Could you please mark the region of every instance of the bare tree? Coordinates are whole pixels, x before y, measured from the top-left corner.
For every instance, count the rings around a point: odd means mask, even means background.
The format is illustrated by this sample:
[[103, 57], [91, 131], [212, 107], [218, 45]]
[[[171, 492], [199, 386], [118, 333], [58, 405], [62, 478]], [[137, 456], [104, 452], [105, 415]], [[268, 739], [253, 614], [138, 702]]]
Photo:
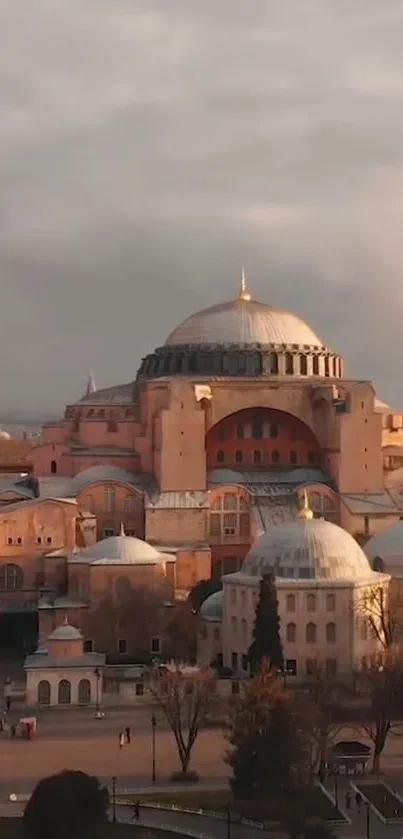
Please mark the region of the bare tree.
[[213, 696], [214, 677], [211, 669], [201, 669], [176, 663], [157, 668], [150, 673], [149, 682], [149, 687], [151, 694], [160, 707], [174, 736], [183, 774], [188, 773], [192, 751], [201, 728], [212, 702]]
[[395, 660], [377, 667], [373, 667], [360, 675], [361, 682], [368, 699], [367, 722], [362, 724], [362, 729], [369, 737], [373, 744], [373, 751], [372, 772], [378, 774], [380, 770], [380, 760], [389, 735], [401, 736], [403, 732], [402, 725], [396, 721], [396, 716], [403, 697], [403, 671], [401, 663]]
[[324, 776], [330, 750], [343, 726], [336, 720], [340, 719], [338, 711], [344, 690], [343, 685], [332, 676], [326, 674], [324, 667], [319, 665], [306, 684], [305, 708], [299, 699], [300, 708], [303, 713], [306, 728], [311, 744], [311, 771], [318, 771], [320, 776]]
[[403, 644], [403, 597], [401, 591], [393, 584], [388, 588], [379, 585], [371, 591], [366, 593], [361, 605], [360, 615], [363, 626], [368, 628], [379, 648], [382, 661], [396, 656], [400, 657], [399, 650]]

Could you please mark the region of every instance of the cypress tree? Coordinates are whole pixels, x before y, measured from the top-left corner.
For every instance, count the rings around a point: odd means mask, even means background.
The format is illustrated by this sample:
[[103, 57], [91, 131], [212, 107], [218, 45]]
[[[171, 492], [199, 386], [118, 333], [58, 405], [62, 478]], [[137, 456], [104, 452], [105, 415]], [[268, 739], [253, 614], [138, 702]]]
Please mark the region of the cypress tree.
[[260, 588], [253, 633], [253, 640], [248, 651], [248, 656], [252, 675], [258, 671], [263, 661], [267, 661], [275, 670], [284, 671], [284, 659], [280, 633], [280, 622], [278, 610], [277, 592], [273, 573], [267, 573], [260, 581]]

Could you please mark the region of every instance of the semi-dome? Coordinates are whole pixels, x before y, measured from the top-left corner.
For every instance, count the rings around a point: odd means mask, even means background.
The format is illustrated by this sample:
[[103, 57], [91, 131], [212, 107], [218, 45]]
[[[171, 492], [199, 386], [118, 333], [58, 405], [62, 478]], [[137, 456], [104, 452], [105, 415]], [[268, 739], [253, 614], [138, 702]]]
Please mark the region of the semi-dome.
[[372, 577], [373, 573], [365, 553], [351, 535], [338, 526], [323, 519], [314, 519], [310, 510], [305, 506], [296, 520], [279, 524], [263, 534], [247, 555], [242, 566], [242, 573], [259, 577], [271, 570], [280, 578], [301, 580], [356, 581], [365, 581]]
[[195, 313], [180, 324], [169, 336], [166, 342], [167, 346], [190, 345], [214, 345], [233, 344], [241, 346], [251, 344], [274, 345], [293, 345], [315, 347], [323, 347], [323, 342], [305, 322], [293, 314], [253, 300], [246, 300], [240, 297], [234, 300], [217, 305]]
[[73, 556], [73, 561], [87, 562], [90, 564], [115, 564], [130, 565], [134, 564], [143, 565], [155, 565], [166, 561], [166, 557], [153, 547], [146, 542], [138, 538], [125, 535], [123, 531], [121, 535], [107, 538], [100, 541], [94, 545], [86, 548], [80, 552], [79, 556]]
[[65, 622], [52, 632], [50, 636], [48, 636], [48, 641], [74, 641], [83, 640], [83, 636], [81, 632], [77, 628], [70, 625], [66, 622]]
[[373, 535], [364, 546], [364, 551], [372, 564], [376, 558], [380, 558], [384, 562], [387, 572], [394, 564], [394, 560], [398, 561], [403, 573], [403, 520], [399, 520], [397, 523], [378, 534]]
[[205, 599], [199, 610], [199, 617], [205, 621], [222, 621], [223, 617], [224, 597], [223, 590], [215, 592]]

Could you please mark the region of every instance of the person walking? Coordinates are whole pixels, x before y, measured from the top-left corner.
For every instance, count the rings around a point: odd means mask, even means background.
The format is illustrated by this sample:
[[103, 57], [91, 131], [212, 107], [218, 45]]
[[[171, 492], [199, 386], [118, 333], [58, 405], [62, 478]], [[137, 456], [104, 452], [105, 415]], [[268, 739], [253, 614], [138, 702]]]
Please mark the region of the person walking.
[[345, 804], [346, 810], [350, 810], [351, 808], [352, 798], [351, 793], [348, 789], [345, 794]]
[[124, 745], [125, 738], [123, 733], [119, 733], [118, 738], [119, 736], [119, 748], [122, 749]]
[[357, 791], [355, 798], [356, 805], [358, 813], [360, 813], [361, 809], [362, 798], [361, 794]]
[[131, 742], [131, 730], [129, 726], [127, 726], [125, 730], [127, 744], [130, 744]]
[[136, 801], [133, 806], [133, 816], [132, 820], [137, 822], [139, 821], [140, 809], [140, 805], [138, 801]]

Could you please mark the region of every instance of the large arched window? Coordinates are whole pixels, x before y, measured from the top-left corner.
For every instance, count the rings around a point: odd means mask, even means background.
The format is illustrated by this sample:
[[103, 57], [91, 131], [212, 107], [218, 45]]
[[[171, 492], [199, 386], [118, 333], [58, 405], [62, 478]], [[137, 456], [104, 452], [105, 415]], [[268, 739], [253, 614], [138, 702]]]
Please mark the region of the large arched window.
[[308, 623], [306, 627], [306, 642], [309, 643], [316, 643], [317, 637], [317, 629], [315, 624], [313, 623]]
[[326, 608], [327, 612], [334, 612], [336, 609], [336, 599], [335, 594], [331, 593], [326, 595]]
[[51, 687], [49, 681], [45, 680], [41, 680], [38, 684], [37, 689], [37, 700], [39, 705], [49, 705], [51, 696]]
[[294, 623], [288, 623], [286, 629], [286, 641], [290, 643], [295, 643], [296, 639], [296, 624]]
[[212, 504], [209, 519], [209, 530], [211, 538], [217, 538], [221, 539], [237, 537], [247, 541], [250, 537], [250, 506], [248, 500], [244, 497], [233, 492], [228, 492], [217, 497]]
[[78, 700], [79, 704], [83, 704], [85, 705], [90, 704], [91, 700], [91, 684], [89, 680], [84, 678], [85, 679], [81, 679], [78, 685]]
[[0, 567], [0, 591], [15, 591], [22, 588], [24, 580], [23, 570], [17, 565], [13, 564], [6, 564], [1, 566]]
[[126, 515], [131, 515], [135, 513], [136, 511], [136, 504], [137, 498], [133, 495], [127, 495], [124, 500], [124, 511]]
[[294, 612], [296, 608], [296, 599], [294, 594], [288, 594], [286, 597], [286, 610], [289, 612]]
[[50, 466], [51, 475], [52, 474], [56, 474], [57, 472], [57, 464], [56, 460], [52, 460]]
[[307, 611], [310, 612], [315, 612], [316, 610], [316, 595], [314, 594], [308, 594], [307, 597]]
[[105, 487], [104, 494], [104, 499], [105, 501], [104, 506], [106, 513], [114, 513], [116, 508], [116, 492], [115, 487], [109, 486]]
[[71, 684], [69, 680], [64, 679], [59, 682], [58, 689], [58, 704], [71, 704]]

